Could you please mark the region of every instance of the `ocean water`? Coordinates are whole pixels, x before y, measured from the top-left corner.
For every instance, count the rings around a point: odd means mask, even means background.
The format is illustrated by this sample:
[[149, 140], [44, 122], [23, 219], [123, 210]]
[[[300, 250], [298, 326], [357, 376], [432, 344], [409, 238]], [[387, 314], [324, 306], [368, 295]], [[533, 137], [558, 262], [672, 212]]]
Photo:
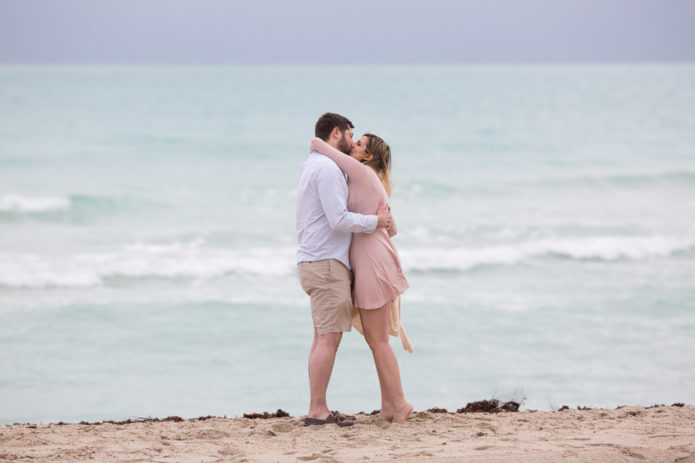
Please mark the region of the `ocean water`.
[[[602, 407], [695, 401], [695, 65], [621, 65], [402, 67], [0, 67], [0, 423], [120, 419], [153, 416], [240, 415], [244, 412], [283, 409], [298, 416], [308, 407], [307, 357], [312, 335], [308, 299], [298, 285], [295, 269], [294, 189], [316, 118], [325, 111], [342, 112], [356, 124], [356, 135], [372, 130], [392, 144], [394, 189], [391, 206], [400, 228], [395, 240], [411, 287], [404, 296], [404, 322], [416, 352], [408, 355], [394, 338], [406, 395], [418, 410], [436, 406], [454, 409], [479, 399], [523, 400], [522, 408], [549, 410], [562, 405]], [[379, 408], [379, 389], [371, 355], [362, 337], [356, 331], [344, 336], [329, 389], [329, 407], [349, 412]]]

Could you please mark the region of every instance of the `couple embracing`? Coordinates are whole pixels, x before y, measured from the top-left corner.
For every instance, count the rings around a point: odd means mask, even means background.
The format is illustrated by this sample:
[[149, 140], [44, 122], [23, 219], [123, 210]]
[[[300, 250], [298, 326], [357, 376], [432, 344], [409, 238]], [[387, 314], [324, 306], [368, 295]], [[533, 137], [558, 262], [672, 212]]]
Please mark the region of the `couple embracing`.
[[326, 392], [342, 333], [350, 331], [352, 326], [362, 333], [372, 352], [380, 384], [381, 394], [380, 416], [386, 421], [403, 422], [414, 408], [404, 397], [397, 359], [389, 343], [389, 334], [401, 337], [404, 349], [413, 352], [400, 320], [400, 296], [408, 287], [396, 250], [390, 238], [396, 234], [397, 229], [388, 204], [391, 187], [390, 175], [391, 159], [390, 147], [379, 137], [368, 133], [353, 143], [353, 125], [346, 117], [333, 113], [326, 113], [317, 120], [309, 154], [300, 171], [297, 194], [296, 224], [299, 246], [297, 255], [299, 280], [305, 292], [309, 295], [314, 329], [314, 338], [309, 357], [310, 403], [305, 425], [319, 425], [332, 423], [348, 427], [352, 422], [338, 420], [327, 407]]

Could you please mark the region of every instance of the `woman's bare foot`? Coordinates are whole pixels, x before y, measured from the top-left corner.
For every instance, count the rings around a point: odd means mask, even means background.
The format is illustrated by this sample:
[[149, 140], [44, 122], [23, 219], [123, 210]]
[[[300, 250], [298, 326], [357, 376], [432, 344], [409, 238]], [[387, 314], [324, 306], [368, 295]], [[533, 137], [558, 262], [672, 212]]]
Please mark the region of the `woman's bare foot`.
[[410, 415], [414, 408], [412, 404], [405, 402], [403, 406], [395, 410], [395, 411], [392, 417], [393, 422], [397, 423], [401, 423], [405, 422], [408, 416]]
[[391, 422], [394, 418], [394, 414], [392, 410], [388, 410], [388, 411], [383, 408], [382, 408], [379, 414], [380, 418], [385, 421]]

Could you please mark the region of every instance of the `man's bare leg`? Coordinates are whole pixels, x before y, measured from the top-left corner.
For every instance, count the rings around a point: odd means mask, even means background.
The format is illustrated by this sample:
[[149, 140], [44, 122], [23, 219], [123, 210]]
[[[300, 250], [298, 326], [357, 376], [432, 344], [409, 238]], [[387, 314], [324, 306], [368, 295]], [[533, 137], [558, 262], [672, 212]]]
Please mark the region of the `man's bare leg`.
[[333, 367], [337, 350], [342, 338], [342, 333], [331, 333], [323, 335], [319, 335], [316, 328], [314, 328], [314, 340], [310, 352], [308, 365], [310, 385], [310, 405], [307, 417], [312, 418], [323, 419], [327, 418], [330, 413], [326, 399], [326, 393]]

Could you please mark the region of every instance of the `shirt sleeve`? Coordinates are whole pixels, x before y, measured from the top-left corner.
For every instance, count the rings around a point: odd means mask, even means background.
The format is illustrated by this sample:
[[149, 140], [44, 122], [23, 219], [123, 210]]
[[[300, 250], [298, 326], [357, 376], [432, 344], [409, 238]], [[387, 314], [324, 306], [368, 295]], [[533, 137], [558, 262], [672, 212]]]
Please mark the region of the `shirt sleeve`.
[[320, 201], [325, 214], [331, 227], [335, 230], [346, 232], [361, 233], [372, 233], [376, 228], [378, 221], [378, 216], [374, 215], [365, 215], [356, 213], [348, 212], [347, 205], [348, 187], [342, 172], [337, 167], [333, 169], [327, 166], [318, 170], [315, 179]]

